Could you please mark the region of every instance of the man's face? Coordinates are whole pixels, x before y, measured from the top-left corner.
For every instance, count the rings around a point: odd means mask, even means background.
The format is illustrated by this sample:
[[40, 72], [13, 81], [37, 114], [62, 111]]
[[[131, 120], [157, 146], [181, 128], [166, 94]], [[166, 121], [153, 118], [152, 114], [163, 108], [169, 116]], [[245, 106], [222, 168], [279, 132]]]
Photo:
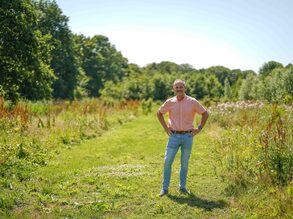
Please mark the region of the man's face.
[[183, 95], [185, 92], [185, 87], [183, 83], [175, 83], [177, 84], [173, 85], [173, 89], [176, 95]]

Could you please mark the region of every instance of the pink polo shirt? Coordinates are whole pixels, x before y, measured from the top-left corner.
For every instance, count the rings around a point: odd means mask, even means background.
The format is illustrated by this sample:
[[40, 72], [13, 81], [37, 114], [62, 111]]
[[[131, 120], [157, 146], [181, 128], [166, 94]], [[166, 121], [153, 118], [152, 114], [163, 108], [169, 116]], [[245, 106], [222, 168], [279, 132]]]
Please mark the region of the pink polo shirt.
[[168, 128], [169, 126], [172, 130], [179, 131], [185, 131], [193, 129], [194, 127], [193, 123], [194, 119], [196, 113], [201, 114], [205, 112], [206, 110], [195, 98], [185, 95], [185, 96], [180, 102], [177, 98], [177, 96], [167, 99], [163, 105], [159, 108], [159, 111], [163, 114], [167, 113], [168, 111]]

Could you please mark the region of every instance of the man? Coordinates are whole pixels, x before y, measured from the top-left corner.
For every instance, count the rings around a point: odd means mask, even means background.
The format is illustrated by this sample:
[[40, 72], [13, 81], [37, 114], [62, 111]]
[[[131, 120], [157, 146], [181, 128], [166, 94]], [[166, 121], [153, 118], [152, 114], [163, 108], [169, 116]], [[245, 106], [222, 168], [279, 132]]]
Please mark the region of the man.
[[[180, 172], [180, 177], [179, 192], [186, 194], [191, 194], [186, 187], [186, 181], [188, 169], [188, 162], [190, 157], [192, 146], [193, 141], [193, 137], [201, 131], [205, 124], [208, 117], [208, 112], [196, 99], [189, 96], [185, 94], [186, 89], [184, 80], [176, 79], [173, 84], [173, 91], [175, 92], [176, 96], [166, 100], [164, 104], [160, 107], [157, 113], [158, 118], [165, 131], [169, 137], [169, 139], [166, 147], [166, 151], [164, 163], [163, 184], [160, 196], [168, 195], [168, 189], [170, 181], [172, 164], [174, 160], [176, 154], [179, 148], [181, 149]], [[193, 122], [196, 114], [201, 114], [201, 119], [200, 123], [197, 128], [194, 128]], [[166, 124], [163, 115], [168, 112], [168, 125]]]

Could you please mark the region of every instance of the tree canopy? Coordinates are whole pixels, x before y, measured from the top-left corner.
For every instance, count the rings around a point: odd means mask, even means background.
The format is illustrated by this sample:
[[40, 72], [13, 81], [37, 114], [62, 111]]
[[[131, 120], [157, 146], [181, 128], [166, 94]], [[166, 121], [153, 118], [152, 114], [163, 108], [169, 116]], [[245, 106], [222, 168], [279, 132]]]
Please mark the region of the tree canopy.
[[173, 95], [172, 84], [177, 77], [187, 81], [187, 94], [196, 98], [216, 101], [253, 100], [263, 100], [271, 102], [283, 102], [287, 103], [293, 101], [293, 67], [292, 63], [285, 66], [276, 61], [268, 61], [260, 67], [258, 74], [251, 70], [230, 69], [223, 66], [212, 66], [206, 69], [196, 69], [188, 63], [180, 64], [168, 61], [163, 61], [159, 63], [151, 63], [143, 67], [130, 63], [115, 47], [105, 35], [86, 36], [72, 33], [68, 25], [68, 17], [64, 14], [55, 1], [45, 0], [34, 1], [30, 0], [9, 0], [0, 2], [0, 75], [0, 95], [14, 103], [21, 98], [32, 100], [52, 99], [67, 99], [71, 100], [84, 97], [98, 97], [121, 100], [133, 99], [138, 100], [164, 100]]

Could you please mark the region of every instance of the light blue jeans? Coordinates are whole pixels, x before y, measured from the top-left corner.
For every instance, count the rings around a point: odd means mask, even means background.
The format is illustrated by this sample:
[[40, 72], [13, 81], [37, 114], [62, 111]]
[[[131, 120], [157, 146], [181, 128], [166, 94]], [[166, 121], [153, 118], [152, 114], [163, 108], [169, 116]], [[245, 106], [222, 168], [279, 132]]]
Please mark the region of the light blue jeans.
[[186, 181], [188, 169], [188, 163], [192, 149], [193, 137], [188, 133], [185, 134], [174, 134], [170, 136], [166, 147], [164, 166], [163, 187], [164, 190], [168, 190], [168, 189], [170, 182], [172, 168], [172, 164], [177, 153], [179, 148], [181, 149], [180, 170], [180, 181], [179, 188], [181, 189], [186, 188]]

